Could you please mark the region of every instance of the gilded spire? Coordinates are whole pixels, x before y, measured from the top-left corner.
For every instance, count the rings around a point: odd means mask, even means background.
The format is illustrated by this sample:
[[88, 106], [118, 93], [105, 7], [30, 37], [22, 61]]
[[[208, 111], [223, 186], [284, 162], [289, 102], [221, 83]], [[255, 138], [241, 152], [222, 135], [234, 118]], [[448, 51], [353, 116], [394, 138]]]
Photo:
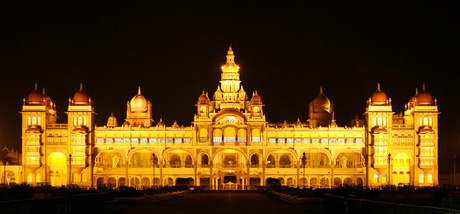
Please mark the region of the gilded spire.
[[80, 83], [80, 91], [79, 89], [80, 92], [83, 91], [82, 88], [82, 86], [83, 88], [82, 83]]
[[138, 86], [138, 95], [142, 94], [141, 93], [141, 88], [142, 87]]
[[378, 81], [377, 86], [377, 91], [381, 91], [380, 87], [380, 83]]
[[39, 90], [37, 88], [37, 83], [35, 83], [35, 90]]
[[320, 88], [320, 94], [323, 94], [323, 90], [321, 85]]

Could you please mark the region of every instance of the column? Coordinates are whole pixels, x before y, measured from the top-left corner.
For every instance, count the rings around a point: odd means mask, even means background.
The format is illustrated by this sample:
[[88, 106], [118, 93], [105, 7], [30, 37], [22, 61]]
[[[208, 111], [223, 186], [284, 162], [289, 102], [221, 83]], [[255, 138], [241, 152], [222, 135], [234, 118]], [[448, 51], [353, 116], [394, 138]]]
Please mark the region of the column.
[[297, 180], [296, 178], [297, 182], [297, 188], [299, 188], [300, 178], [300, 165], [298, 162], [297, 167]]
[[263, 163], [262, 168], [263, 172], [262, 177], [261, 185], [264, 186], [266, 185], [265, 176], [266, 161], [264, 159], [262, 162], [262, 165]]
[[129, 164], [128, 160], [125, 160], [125, 164], [126, 174], [125, 184], [126, 186], [130, 186], [130, 180], [128, 176], [129, 174], [129, 169], [128, 171], [129, 165]]
[[210, 183], [210, 188], [213, 189], [214, 189], [213, 183], [214, 185], [213, 178], [213, 172], [212, 167], [213, 169], [212, 163], [211, 161], [210, 166], [210, 179], [209, 177], [210, 181], [209, 179]]
[[163, 161], [161, 161], [160, 163], [159, 161], [160, 173], [160, 179], [159, 177], [160, 182], [160, 186], [163, 187], [163, 181], [164, 183], [163, 174], [163, 163], [162, 165]]
[[334, 172], [335, 164], [331, 164], [331, 183], [330, 187], [333, 188], [334, 186], [333, 187], [334, 183]]
[[250, 187], [250, 164], [247, 164], [247, 176], [246, 185], [246, 189], [247, 191]]

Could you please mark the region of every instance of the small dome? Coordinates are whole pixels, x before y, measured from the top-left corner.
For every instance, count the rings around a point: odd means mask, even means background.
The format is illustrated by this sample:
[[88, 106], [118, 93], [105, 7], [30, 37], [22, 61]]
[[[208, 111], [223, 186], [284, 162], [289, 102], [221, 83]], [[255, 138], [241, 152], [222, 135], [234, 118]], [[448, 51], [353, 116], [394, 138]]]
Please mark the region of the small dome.
[[127, 121], [125, 121], [122, 126], [130, 126], [130, 123]]
[[331, 112], [331, 103], [330, 101], [323, 93], [322, 87], [320, 87], [320, 92], [319, 94], [312, 102], [314, 110], [314, 112], [321, 112], [325, 111], [327, 112]]
[[114, 113], [112, 112], [110, 117], [108, 119], [107, 123], [107, 127], [114, 127], [118, 126], [116, 117], [112, 114]]
[[28, 103], [31, 104], [36, 104], [34, 105], [41, 104], [42, 106], [43, 102], [43, 98], [44, 98], [43, 94], [39, 92], [37, 88], [37, 84], [35, 84], [35, 90], [30, 93], [28, 97]]
[[302, 123], [299, 118], [298, 119], [295, 123], [295, 127], [302, 127]]
[[47, 106], [51, 108], [52, 108], [52, 102], [50, 97], [45, 94], [45, 88], [43, 88], [43, 94], [42, 92], [44, 99], [46, 107]]
[[335, 121], [335, 119], [333, 120], [332, 121], [330, 125], [332, 127], [337, 127], [337, 125]]
[[262, 100], [261, 98], [257, 93], [257, 92], [256, 90], [251, 99], [252, 102], [260, 102], [261, 104]]
[[74, 94], [73, 99], [75, 103], [75, 104], [80, 105], [88, 105], [89, 101], [89, 97], [87, 93], [86, 95], [86, 91], [85, 93], [82, 88], [82, 84], [80, 84], [80, 90]]
[[376, 91], [371, 95], [370, 100], [371, 98], [371, 103], [375, 105], [382, 105], [386, 104], [387, 99], [387, 95], [382, 91], [380, 89], [380, 85], [378, 82], [378, 86], [377, 91]]
[[200, 96], [198, 100], [198, 102], [206, 102], [210, 99], [208, 97], [204, 92], [204, 90], [203, 92]]
[[431, 94], [426, 91], [425, 88], [425, 84], [423, 84], [423, 88], [422, 92], [417, 95], [417, 105], [428, 105], [432, 104], [433, 100]]
[[163, 119], [161, 117], [160, 120], [157, 124], [157, 127], [165, 127], [165, 123], [161, 120]]
[[149, 101], [141, 94], [141, 90], [139, 85], [138, 92], [138, 94], [132, 98], [130, 103], [131, 107], [131, 111], [134, 112], [146, 112], [148, 109], [148, 105]]
[[177, 123], [177, 121], [174, 121], [174, 124], [171, 126], [176, 129], [180, 127]]

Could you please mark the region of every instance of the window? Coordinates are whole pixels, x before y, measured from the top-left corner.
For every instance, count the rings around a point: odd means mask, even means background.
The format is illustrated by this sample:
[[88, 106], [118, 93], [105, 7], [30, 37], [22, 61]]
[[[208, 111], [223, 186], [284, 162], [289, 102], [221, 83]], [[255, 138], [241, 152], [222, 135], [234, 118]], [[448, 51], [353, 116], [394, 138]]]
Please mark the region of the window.
[[356, 141], [356, 143], [363, 143], [363, 139], [361, 138], [357, 138]]
[[332, 143], [336, 143], [338, 141], [335, 139], [330, 139], [331, 144]]
[[183, 142], [186, 143], [191, 143], [191, 139], [189, 138], [184, 138]]
[[147, 138], [141, 138], [140, 141], [142, 143], [147, 143], [147, 141], [148, 143]]
[[378, 119], [378, 125], [381, 126], [382, 126], [382, 117], [378, 117], [377, 121]]
[[347, 139], [347, 143], [354, 143], [354, 139], [352, 137], [351, 139]]
[[213, 141], [217, 143], [221, 143], [222, 142], [222, 138], [220, 137], [213, 137]]
[[113, 139], [111, 138], [107, 138], [106, 141], [108, 143], [112, 143], [113, 141]]
[[171, 138], [166, 138], [166, 143], [173, 143], [173, 139]]
[[294, 139], [292, 138], [288, 138], [287, 141], [287, 143], [294, 143]]
[[379, 183], [379, 175], [378, 174], [374, 174], [373, 179], [373, 183]]
[[122, 141], [122, 139], [120, 138], [115, 138], [115, 143], [121, 143]]
[[130, 143], [129, 138], [124, 138], [123, 141], [125, 143], [129, 143], [129, 141]]
[[139, 141], [139, 139], [137, 138], [132, 138], [131, 141], [133, 143], [138, 143]]
[[432, 174], [428, 174], [427, 184], [428, 183], [432, 183], [433, 182], [432, 177], [433, 177]]
[[338, 139], [338, 143], [345, 143], [345, 139]]
[[313, 139], [312, 142], [315, 143], [319, 143], [319, 139]]
[[260, 137], [252, 137], [252, 142], [258, 143], [261, 142], [260, 139]]
[[104, 141], [104, 139], [102, 138], [97, 138], [96, 142], [99, 143], [103, 143]]
[[246, 142], [246, 137], [238, 137], [238, 142], [242, 142], [242, 143]]
[[276, 143], [276, 138], [269, 138], [269, 143]]
[[321, 139], [321, 143], [328, 143], [328, 139]]
[[158, 141], [159, 143], [163, 143], [164, 141], [164, 139], [163, 138], [159, 138]]
[[38, 117], [37, 125], [40, 125], [41, 123], [41, 117]]
[[279, 138], [278, 141], [278, 143], [285, 143], [285, 139], [283, 138]]
[[304, 139], [304, 143], [310, 143], [310, 139]]
[[419, 183], [422, 183], [420, 184], [425, 183], [424, 180], [424, 174], [420, 174], [419, 177]]
[[31, 118], [32, 117], [28, 117], [28, 125], [32, 125]]
[[301, 143], [302, 141], [302, 139], [295, 139], [296, 144], [297, 143]]
[[182, 143], [182, 139], [180, 138], [175, 138], [174, 141], [176, 143]]
[[156, 138], [150, 138], [149, 141], [149, 143], [156, 143]]

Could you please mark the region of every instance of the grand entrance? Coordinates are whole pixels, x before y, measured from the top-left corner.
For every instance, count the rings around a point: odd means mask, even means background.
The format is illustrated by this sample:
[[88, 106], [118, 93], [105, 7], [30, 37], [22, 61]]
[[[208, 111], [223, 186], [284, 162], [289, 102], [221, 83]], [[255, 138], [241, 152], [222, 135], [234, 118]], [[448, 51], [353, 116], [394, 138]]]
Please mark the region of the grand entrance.
[[241, 189], [241, 184], [239, 179], [238, 178], [240, 177], [233, 174], [228, 174], [224, 176], [223, 175], [222, 189], [227, 190], [234, 190]]

